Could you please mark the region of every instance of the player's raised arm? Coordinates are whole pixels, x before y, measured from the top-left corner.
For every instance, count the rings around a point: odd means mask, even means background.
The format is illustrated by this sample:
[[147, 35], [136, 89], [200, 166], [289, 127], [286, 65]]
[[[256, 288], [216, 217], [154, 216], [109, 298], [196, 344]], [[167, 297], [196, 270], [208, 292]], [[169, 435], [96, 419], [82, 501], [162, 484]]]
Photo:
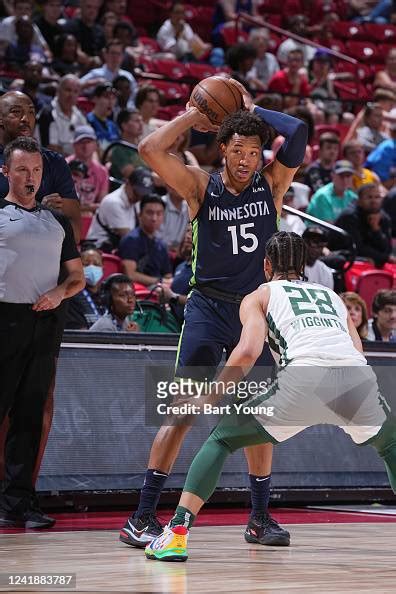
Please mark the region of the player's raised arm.
[[186, 112], [173, 120], [162, 126], [142, 140], [139, 144], [139, 153], [147, 164], [170, 186], [186, 199], [190, 209], [190, 216], [193, 218], [199, 209], [208, 182], [209, 174], [197, 167], [186, 166], [178, 157], [171, 153], [171, 148], [179, 136], [189, 129], [193, 127], [208, 131], [216, 131], [217, 127], [212, 124], [206, 116], [201, 113], [194, 107], [189, 107]]

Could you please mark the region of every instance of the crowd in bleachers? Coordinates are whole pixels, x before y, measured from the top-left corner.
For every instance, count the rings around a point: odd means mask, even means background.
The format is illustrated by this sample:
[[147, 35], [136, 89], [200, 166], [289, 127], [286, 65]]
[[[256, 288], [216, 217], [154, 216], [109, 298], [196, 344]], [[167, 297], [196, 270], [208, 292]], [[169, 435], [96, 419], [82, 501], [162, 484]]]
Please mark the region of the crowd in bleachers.
[[[284, 212], [280, 223], [281, 229], [302, 233], [316, 255], [305, 271], [310, 280], [323, 282], [324, 277], [339, 291], [358, 288], [354, 280], [372, 272], [367, 300], [370, 310], [375, 288], [389, 289], [393, 312], [391, 339], [396, 340], [396, 160], [396, 3], [391, 0], [285, 0], [282, 4], [266, 0], [207, 0], [185, 3], [162, 0], [98, 0], [62, 1], [3, 0], [0, 4], [0, 65], [1, 91], [20, 90], [33, 98], [37, 116], [36, 136], [42, 145], [63, 154], [69, 164], [81, 204], [83, 247], [92, 248], [84, 260], [88, 285], [84, 294], [75, 300], [80, 309], [69, 318], [69, 328], [88, 328], [104, 314], [99, 298], [101, 280], [111, 272], [126, 273], [135, 283], [136, 296], [172, 303], [175, 319], [180, 319], [191, 270], [191, 243], [186, 202], [147, 168], [136, 147], [141, 139], [183, 110], [194, 85], [205, 76], [224, 73], [242, 82], [262, 107], [285, 111], [308, 122], [309, 138], [305, 160], [284, 200], [287, 205], [346, 230], [352, 239], [322, 230], [322, 237], [308, 232], [305, 222], [295, 214]], [[214, 135], [193, 130], [175, 143], [174, 153], [187, 164], [198, 165], [210, 171], [223, 166]], [[263, 152], [263, 165], [272, 159], [284, 140], [273, 135]], [[348, 273], [343, 273], [351, 258], [358, 258]], [[376, 327], [368, 336], [387, 336]], [[366, 263], [368, 270], [360, 271], [359, 263]], [[139, 326], [129, 322], [129, 331]]]

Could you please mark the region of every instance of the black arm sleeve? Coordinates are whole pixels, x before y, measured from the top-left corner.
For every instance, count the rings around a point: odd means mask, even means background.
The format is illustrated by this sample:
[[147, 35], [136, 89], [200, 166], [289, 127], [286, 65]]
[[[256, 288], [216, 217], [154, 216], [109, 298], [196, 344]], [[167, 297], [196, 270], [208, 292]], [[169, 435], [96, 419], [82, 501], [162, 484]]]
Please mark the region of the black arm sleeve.
[[65, 232], [65, 236], [63, 241], [61, 255], [61, 263], [80, 257], [80, 254], [78, 250], [75, 242], [73, 230], [70, 221], [62, 214], [56, 211], [51, 210], [53, 215], [62, 226]]

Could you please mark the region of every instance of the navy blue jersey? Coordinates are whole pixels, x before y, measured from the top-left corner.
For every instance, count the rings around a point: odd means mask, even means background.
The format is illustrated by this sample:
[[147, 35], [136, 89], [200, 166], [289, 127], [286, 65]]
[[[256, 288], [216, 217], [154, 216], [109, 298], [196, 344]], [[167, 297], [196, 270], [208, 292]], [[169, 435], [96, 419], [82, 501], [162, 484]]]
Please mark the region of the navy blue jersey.
[[227, 190], [219, 173], [215, 173], [210, 176], [203, 203], [197, 215], [192, 222], [193, 234], [193, 257], [192, 261], [193, 275], [192, 285], [211, 287], [218, 290], [231, 293], [248, 294], [265, 281], [263, 267], [266, 241], [277, 231], [277, 213], [270, 188], [264, 176], [256, 172], [250, 185], [238, 195], [234, 195]]

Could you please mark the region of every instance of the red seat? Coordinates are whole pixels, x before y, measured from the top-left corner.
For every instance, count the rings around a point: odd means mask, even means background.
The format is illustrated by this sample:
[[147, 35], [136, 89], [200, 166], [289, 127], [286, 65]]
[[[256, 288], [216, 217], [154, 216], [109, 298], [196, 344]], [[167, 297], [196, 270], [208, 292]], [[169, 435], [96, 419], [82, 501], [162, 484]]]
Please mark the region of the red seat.
[[178, 104], [174, 104], [176, 105], [170, 105], [162, 107], [160, 107], [157, 113], [157, 117], [161, 119], [170, 121], [185, 111], [185, 109], [184, 105]]
[[92, 111], [94, 106], [94, 102], [88, 98], [84, 96], [82, 96], [77, 98], [77, 107], [85, 114], [87, 114]]
[[[377, 50], [376, 45], [372, 43], [368, 42], [358, 41], [347, 41], [345, 45], [346, 49], [346, 53], [350, 56], [362, 62], [367, 62], [371, 63], [374, 61], [378, 61]], [[379, 57], [379, 61], [381, 61], [382, 57]]]
[[143, 45], [145, 49], [145, 53], [156, 53], [161, 51], [161, 50], [156, 40], [150, 37], [144, 36], [140, 36], [139, 38], [139, 42]]
[[112, 274], [117, 273], [121, 273], [122, 271], [121, 258], [113, 254], [102, 253], [103, 268], [104, 274], [102, 279], [105, 279]]
[[189, 85], [185, 84], [181, 84], [174, 82], [162, 81], [164, 80], [147, 79], [145, 84], [151, 84], [160, 90], [163, 94], [166, 101], [173, 103], [178, 102], [182, 103], [188, 100], [190, 93], [190, 89]]
[[152, 58], [151, 61], [151, 72], [162, 75], [173, 80], [177, 80], [186, 77], [187, 75], [186, 69], [184, 65], [176, 60], [168, 60]]
[[388, 24], [365, 23], [364, 28], [367, 35], [366, 36], [367, 40], [371, 40], [375, 42], [386, 43], [396, 43], [396, 26]]
[[355, 100], [359, 100], [362, 102], [372, 100], [372, 94], [370, 89], [368, 85], [363, 85], [362, 83], [353, 81], [349, 82], [350, 81], [334, 81], [334, 87], [340, 99], [346, 101]]
[[347, 40], [355, 39], [358, 40], [366, 40], [366, 35], [364, 26], [348, 21], [338, 21], [333, 24], [332, 29], [333, 35], [335, 37]]
[[368, 64], [360, 64], [355, 65], [345, 61], [339, 60], [334, 69], [336, 73], [346, 72], [350, 73], [354, 76], [358, 76], [359, 80], [366, 82], [371, 82], [373, 78], [373, 74], [372, 69]]
[[364, 300], [366, 302], [369, 318], [372, 315], [371, 308], [374, 297], [378, 290], [383, 289], [391, 289], [393, 286], [393, 273], [383, 270], [369, 270], [364, 272], [358, 277], [356, 291]]
[[92, 221], [92, 216], [89, 216], [85, 214], [84, 213], [81, 217], [80, 232], [80, 240], [83, 241], [86, 237], [90, 226]]
[[189, 77], [193, 78], [197, 82], [203, 79], [217, 74], [217, 69], [209, 64], [191, 63], [193, 62], [185, 64], [186, 72]]
[[234, 26], [225, 26], [221, 31], [221, 36], [226, 47], [229, 47], [236, 44], [236, 43], [243, 42], [247, 41], [248, 37], [247, 33], [240, 28], [237, 32]]

